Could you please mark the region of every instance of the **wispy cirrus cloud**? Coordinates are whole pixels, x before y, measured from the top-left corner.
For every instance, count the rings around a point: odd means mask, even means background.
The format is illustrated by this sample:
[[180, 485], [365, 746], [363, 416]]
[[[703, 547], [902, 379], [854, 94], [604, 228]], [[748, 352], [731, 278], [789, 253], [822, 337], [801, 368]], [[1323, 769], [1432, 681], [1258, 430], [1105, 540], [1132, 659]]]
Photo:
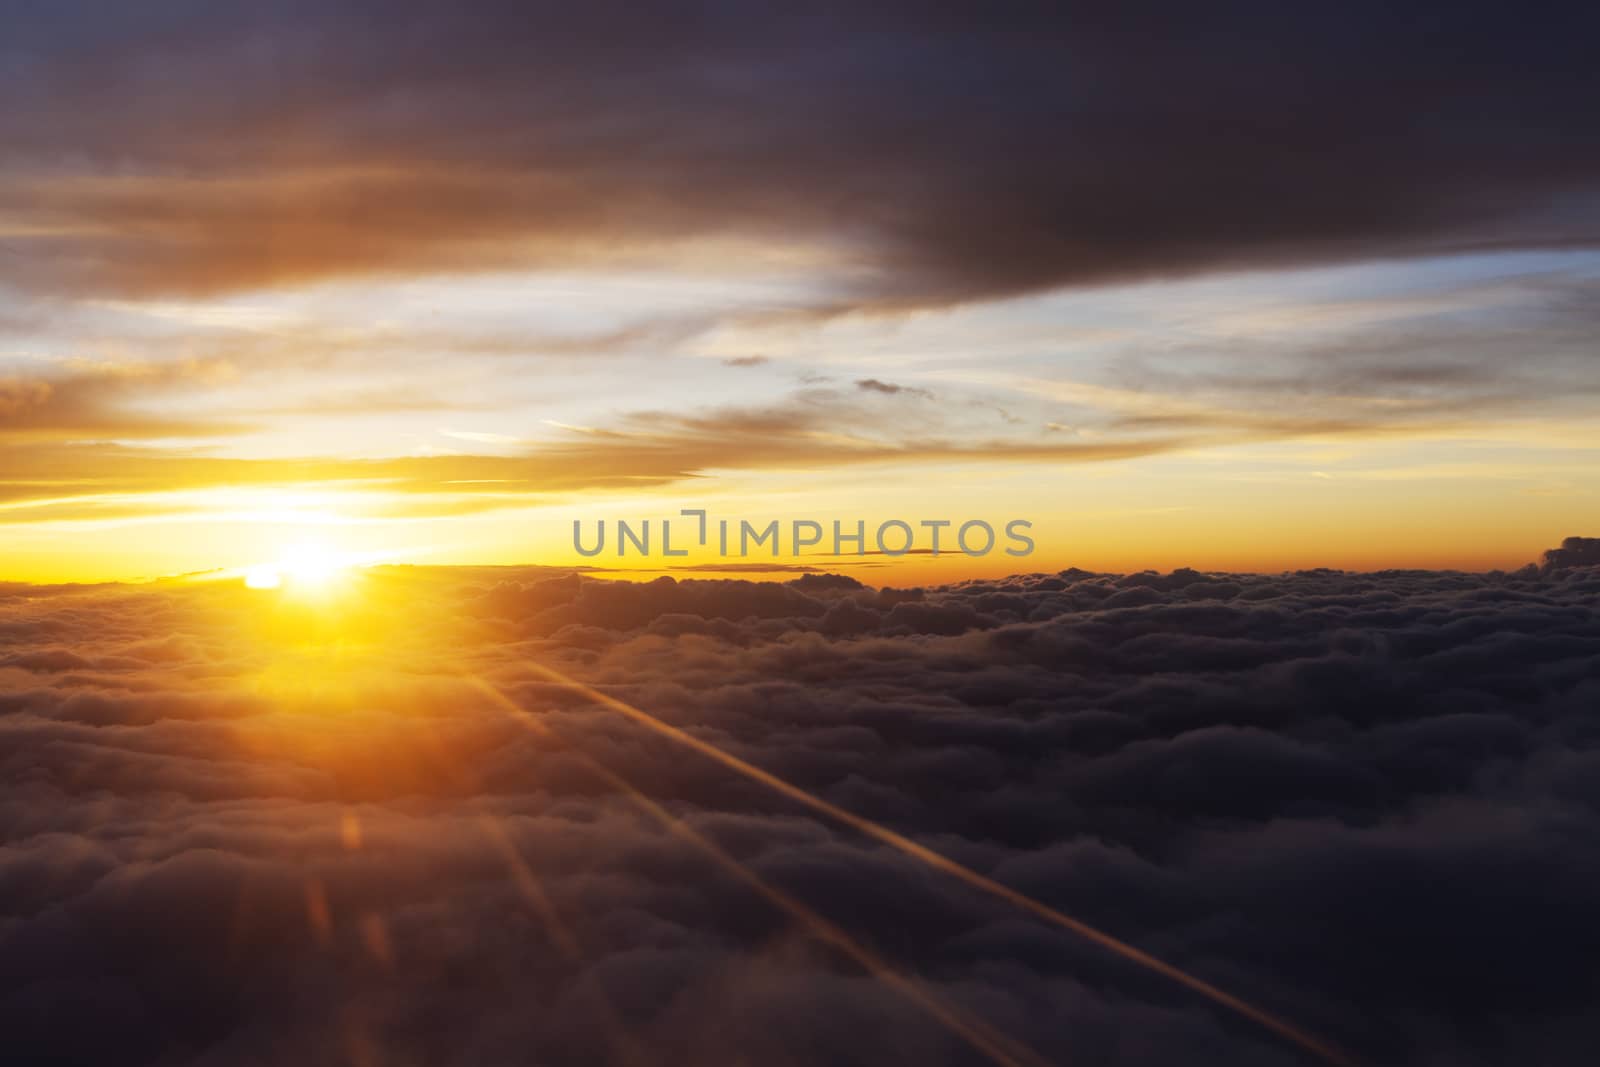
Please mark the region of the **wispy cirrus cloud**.
[[[201, 451], [68, 442], [0, 444], [0, 521], [38, 521], [174, 511], [173, 494], [198, 489], [256, 487], [321, 487], [374, 495], [368, 510], [394, 516], [441, 515], [522, 506], [551, 495], [603, 489], [639, 489], [696, 479], [713, 470], [774, 471], [878, 464], [1099, 462], [1159, 454], [1192, 444], [1187, 437], [1148, 435], [1137, 439], [1049, 441], [965, 438], [947, 430], [910, 437], [885, 436], [882, 425], [852, 430], [842, 417], [846, 411], [810, 399], [800, 404], [767, 409], [729, 410], [690, 416], [640, 412], [617, 427], [580, 429], [508, 453], [408, 455], [367, 458], [249, 458], [222, 456]], [[452, 435], [471, 444], [517, 442], [470, 431]]]

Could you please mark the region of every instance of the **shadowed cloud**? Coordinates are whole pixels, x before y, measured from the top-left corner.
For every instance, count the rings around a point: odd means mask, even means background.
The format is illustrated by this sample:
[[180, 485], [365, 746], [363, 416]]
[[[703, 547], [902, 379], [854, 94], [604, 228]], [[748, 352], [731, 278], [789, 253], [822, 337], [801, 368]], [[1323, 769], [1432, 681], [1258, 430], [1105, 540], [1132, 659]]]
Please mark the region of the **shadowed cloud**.
[[1597, 101], [1584, 44], [1595, 32], [1593, 14], [1575, 7], [1520, 20], [1474, 3], [1430, 13], [1362, 3], [1319, 12], [1261, 4], [1090, 11], [1048, 5], [835, 7], [783, 13], [714, 3], [655, 8], [340, 3], [226, 8], [170, 0], [137, 8], [66, 2], [9, 21], [0, 72], [5, 97], [29, 102], [0, 119], [9, 159], [0, 181], [4, 276], [14, 284], [133, 294], [212, 292], [340, 275], [672, 260], [700, 247], [775, 244], [821, 256], [833, 266], [833, 306], [938, 304], [1049, 287], [1234, 267], [1590, 242], [1600, 160], [1584, 132]]
[[[736, 862], [914, 975], [920, 988], [1053, 1062], [1295, 1064], [1301, 1054], [1064, 931], [1052, 930], [647, 730], [524, 664], [553, 666], [795, 786], [1233, 991], [1374, 1063], [1581, 1062], [1595, 1054], [1592, 898], [1600, 889], [1594, 731], [1584, 724], [1600, 683], [1593, 567], [1543, 573], [1039, 574], [924, 589], [869, 589], [848, 578], [809, 574], [786, 584], [716, 581], [605, 582], [538, 568], [378, 569], [359, 576], [356, 594], [316, 610], [219, 582], [0, 590], [0, 771], [0, 1010], [13, 1056], [62, 1062], [276, 1064], [358, 1057], [475, 1063], [630, 1064], [629, 1045], [662, 1062], [880, 1063], [915, 1051], [918, 1062], [966, 1067], [985, 1062], [970, 1046], [631, 803], [626, 782]], [[538, 722], [526, 730], [462, 676], [478, 677]]]

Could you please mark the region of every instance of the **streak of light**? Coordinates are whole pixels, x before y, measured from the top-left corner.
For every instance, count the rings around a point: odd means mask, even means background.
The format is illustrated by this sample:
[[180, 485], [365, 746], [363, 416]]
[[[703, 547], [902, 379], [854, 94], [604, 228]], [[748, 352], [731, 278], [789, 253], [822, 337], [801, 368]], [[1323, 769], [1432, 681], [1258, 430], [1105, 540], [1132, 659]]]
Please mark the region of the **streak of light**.
[[1065, 913], [932, 850], [876, 822], [839, 807], [745, 761], [642, 710], [539, 662], [526, 662], [522, 665], [535, 675], [582, 694], [586, 698], [703, 755], [789, 799], [1022, 910], [1050, 924], [1069, 931], [1137, 965], [1172, 980], [1339, 1067], [1356, 1067], [1355, 1061], [1329, 1043], [1247, 1001]]
[[[666, 831], [699, 849], [725, 870], [804, 926], [814, 937], [845, 955], [878, 981], [895, 990], [993, 1062], [1004, 1067], [1050, 1067], [1049, 1061], [1019, 1042], [951, 1006], [947, 1005], [850, 936], [844, 929], [826, 919], [795, 898], [772, 885], [731, 854], [637, 789], [630, 782], [578, 751], [569, 749], [596, 773], [659, 823]], [[497, 706], [511, 714], [514, 720], [541, 736], [561, 741], [557, 734], [485, 680], [473, 676], [468, 680]]]
[[[480, 824], [486, 836], [500, 854], [519, 893], [545, 927], [561, 955], [570, 963], [581, 966], [585, 961], [582, 949], [571, 929], [561, 918], [547, 892], [500, 821], [490, 814], [480, 816]], [[649, 1062], [639, 1045], [628, 1032], [623, 1020], [597, 979], [592, 978], [590, 984], [594, 999], [609, 1025], [608, 1032], [621, 1056], [628, 1064], [640, 1067]]]

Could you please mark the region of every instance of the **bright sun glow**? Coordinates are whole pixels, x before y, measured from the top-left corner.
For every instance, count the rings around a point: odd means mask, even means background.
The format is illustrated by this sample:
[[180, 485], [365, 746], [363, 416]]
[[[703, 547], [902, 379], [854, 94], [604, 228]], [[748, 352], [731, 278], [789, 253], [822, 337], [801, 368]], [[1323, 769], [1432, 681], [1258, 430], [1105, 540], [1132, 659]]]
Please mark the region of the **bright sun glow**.
[[266, 564], [250, 567], [245, 574], [245, 583], [248, 588], [255, 589], [273, 589], [279, 587], [282, 581], [281, 575], [276, 567]]
[[319, 590], [327, 588], [349, 564], [338, 554], [324, 545], [302, 542], [286, 548], [277, 561], [249, 567], [245, 573], [245, 585], [253, 589], [275, 589], [286, 585], [297, 590]]

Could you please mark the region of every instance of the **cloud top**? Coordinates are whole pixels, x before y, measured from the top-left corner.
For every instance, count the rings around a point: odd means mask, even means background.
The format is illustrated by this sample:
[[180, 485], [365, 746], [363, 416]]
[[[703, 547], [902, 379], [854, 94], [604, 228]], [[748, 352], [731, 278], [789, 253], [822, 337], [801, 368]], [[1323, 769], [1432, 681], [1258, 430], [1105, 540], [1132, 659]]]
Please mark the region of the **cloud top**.
[[[533, 569], [372, 570], [363, 595], [313, 612], [215, 583], [0, 589], [0, 837], [0, 1019], [18, 1056], [72, 1062], [276, 1064], [327, 1058], [622, 1065], [641, 1049], [661, 1062], [875, 1063], [913, 1053], [923, 1064], [983, 1063], [966, 1043], [834, 951], [639, 805], [624, 785], [866, 945], [948, 1006], [1058, 1062], [1295, 1064], [1300, 1054], [1107, 955], [834, 825], [524, 668], [553, 665], [797, 785], [1184, 967], [1374, 1062], [1491, 1063], [1594, 1055], [1591, 903], [1600, 889], [1593, 732], [1585, 724], [1600, 687], [1595, 568], [1483, 576], [1435, 572], [1104, 575], [1075, 571], [898, 591], [815, 574], [785, 584], [670, 580], [628, 585]], [[497, 707], [471, 679], [485, 681], [536, 721], [536, 730]]]

